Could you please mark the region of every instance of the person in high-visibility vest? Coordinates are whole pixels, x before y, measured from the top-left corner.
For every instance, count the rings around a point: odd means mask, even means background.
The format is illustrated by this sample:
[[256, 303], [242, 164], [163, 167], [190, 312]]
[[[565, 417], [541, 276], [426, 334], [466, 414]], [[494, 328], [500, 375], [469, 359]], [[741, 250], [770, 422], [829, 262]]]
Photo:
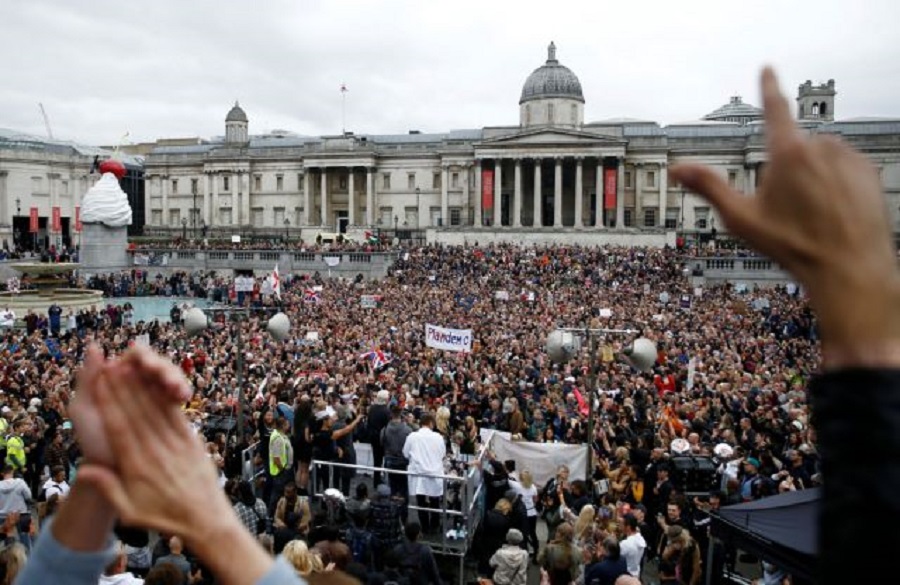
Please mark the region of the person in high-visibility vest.
[[23, 474], [26, 468], [27, 460], [27, 454], [24, 440], [22, 436], [27, 425], [27, 420], [21, 419], [13, 423], [13, 431], [6, 439], [6, 453], [5, 464], [13, 469], [17, 475]]
[[271, 511], [273, 512], [284, 491], [284, 486], [289, 482], [293, 475], [293, 448], [291, 444], [290, 435], [291, 422], [284, 416], [278, 419], [269, 440], [269, 472], [272, 483], [269, 505]]
[[5, 461], [7, 449], [7, 435], [9, 431], [9, 423], [6, 417], [9, 411], [8, 407], [4, 406], [5, 411], [0, 417], [0, 460]]

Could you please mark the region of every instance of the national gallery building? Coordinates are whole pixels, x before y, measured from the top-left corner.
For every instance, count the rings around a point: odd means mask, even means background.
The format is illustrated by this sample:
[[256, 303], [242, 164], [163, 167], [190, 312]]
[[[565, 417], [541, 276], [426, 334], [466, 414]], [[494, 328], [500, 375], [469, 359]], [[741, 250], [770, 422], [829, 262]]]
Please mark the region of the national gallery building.
[[[591, 241], [591, 234], [613, 236], [615, 242], [649, 243], [672, 240], [676, 232], [701, 235], [723, 227], [705, 201], [668, 180], [668, 166], [687, 160], [712, 165], [734, 188], [753, 193], [766, 161], [762, 110], [735, 97], [697, 121], [663, 126], [652, 121], [623, 118], [584, 122], [585, 97], [578, 77], [558, 59], [555, 45], [549, 45], [545, 62], [525, 78], [519, 101], [519, 125], [442, 132], [378, 135], [346, 133], [334, 136], [304, 136], [285, 131], [251, 136], [249, 115], [236, 103], [226, 115], [224, 137], [208, 140], [161, 139], [145, 149], [143, 161], [143, 199], [135, 216], [144, 233], [256, 234], [287, 234], [309, 240], [321, 233], [361, 234], [363, 230], [413, 230], [428, 234], [428, 240], [460, 243], [459, 233], [468, 241]], [[801, 83], [796, 96], [799, 123], [808, 132], [837, 134], [868, 155], [879, 170], [890, 199], [890, 215], [900, 233], [900, 119], [865, 118], [836, 121], [836, 88], [833, 79], [821, 84]], [[3, 150], [0, 142], [0, 191], [3, 195]], [[17, 194], [27, 210], [30, 193]]]

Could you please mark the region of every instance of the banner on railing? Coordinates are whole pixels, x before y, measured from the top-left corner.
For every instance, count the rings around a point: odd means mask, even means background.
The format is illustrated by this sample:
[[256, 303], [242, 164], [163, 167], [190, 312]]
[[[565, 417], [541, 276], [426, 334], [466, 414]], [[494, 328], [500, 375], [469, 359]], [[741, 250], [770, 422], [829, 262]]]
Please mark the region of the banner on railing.
[[516, 468], [520, 471], [527, 468], [532, 474], [535, 484], [542, 486], [555, 476], [559, 465], [566, 465], [570, 472], [569, 481], [584, 480], [587, 463], [587, 447], [583, 445], [556, 443], [542, 443], [512, 440], [507, 433], [492, 432], [485, 442], [496, 459], [502, 461], [513, 460], [517, 462]]
[[472, 347], [472, 329], [465, 330], [446, 328], [430, 324], [426, 324], [425, 328], [426, 342], [426, 346], [447, 351], [464, 352], [470, 352]]

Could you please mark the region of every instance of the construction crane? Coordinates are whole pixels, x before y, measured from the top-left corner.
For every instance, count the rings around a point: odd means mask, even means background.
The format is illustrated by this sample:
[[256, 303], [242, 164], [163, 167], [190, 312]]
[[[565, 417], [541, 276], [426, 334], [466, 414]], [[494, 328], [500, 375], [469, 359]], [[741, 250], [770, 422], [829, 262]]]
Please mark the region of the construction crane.
[[48, 137], [48, 138], [52, 140], [54, 139], [51, 127], [48, 116], [42, 103], [39, 103], [39, 107], [42, 115]]

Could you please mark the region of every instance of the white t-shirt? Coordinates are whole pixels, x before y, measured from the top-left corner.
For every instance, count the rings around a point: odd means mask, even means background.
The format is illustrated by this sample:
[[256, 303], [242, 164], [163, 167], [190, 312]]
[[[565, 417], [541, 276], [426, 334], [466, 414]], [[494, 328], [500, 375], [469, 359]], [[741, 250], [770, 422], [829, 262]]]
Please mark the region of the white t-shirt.
[[54, 494], [58, 494], [63, 498], [69, 495], [70, 487], [67, 481], [57, 482], [50, 478], [44, 483], [42, 487], [44, 491], [45, 499], [49, 499]]
[[528, 517], [533, 517], [538, 515], [535, 505], [535, 498], [538, 493], [537, 487], [533, 484], [530, 488], [525, 488], [521, 483], [510, 481], [511, 486], [521, 497], [526, 509]]
[[640, 532], [637, 532], [620, 541], [620, 554], [626, 561], [628, 573], [637, 578], [640, 578], [641, 567], [641, 563], [647, 544]]

